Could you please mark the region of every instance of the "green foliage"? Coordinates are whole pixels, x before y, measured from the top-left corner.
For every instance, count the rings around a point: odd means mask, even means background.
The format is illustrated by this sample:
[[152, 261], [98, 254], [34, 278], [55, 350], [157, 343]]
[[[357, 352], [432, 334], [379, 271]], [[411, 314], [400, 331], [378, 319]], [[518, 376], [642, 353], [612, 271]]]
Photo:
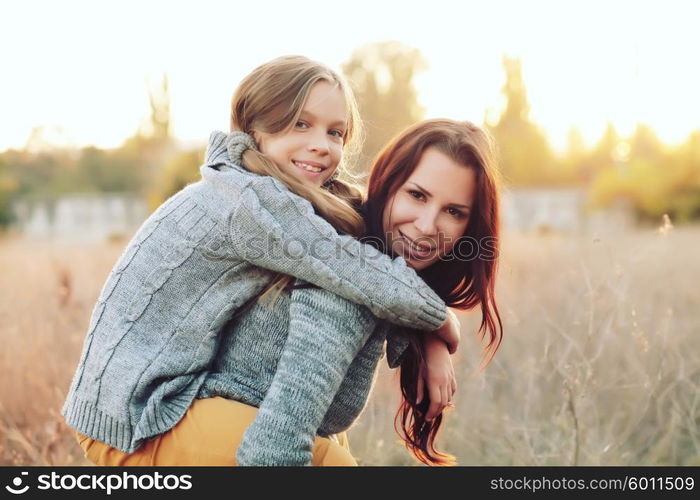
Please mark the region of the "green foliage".
[[189, 184], [196, 181], [200, 178], [199, 167], [202, 163], [204, 155], [204, 150], [193, 150], [183, 152], [175, 155], [167, 162], [157, 176], [156, 181], [151, 187], [148, 197], [148, 203], [151, 208], [155, 208], [161, 204], [168, 198]]
[[594, 180], [599, 173], [607, 169], [614, 167], [616, 159], [620, 154], [620, 148], [626, 146], [622, 141], [612, 124], [608, 123], [605, 132], [599, 141], [591, 151], [585, 152], [578, 166], [578, 172], [580, 177], [583, 182], [590, 182]]
[[[590, 190], [590, 199], [592, 206], [606, 206], [621, 198], [630, 199], [641, 218], [656, 221], [664, 214], [668, 214], [673, 220], [685, 221], [700, 217], [700, 132], [694, 133], [685, 144], [678, 148], [669, 149], [660, 142], [653, 130], [647, 125], [640, 123], [630, 141], [619, 141], [614, 147], [610, 143], [598, 146], [596, 160], [600, 160], [599, 167], [592, 182]], [[611, 153], [600, 154], [604, 150], [609, 150]], [[602, 161], [606, 156], [608, 161]], [[609, 141], [609, 137], [603, 141]]]
[[0, 158], [0, 228], [3, 228], [10, 224], [13, 220], [13, 215], [11, 209], [10, 202], [13, 196], [19, 190], [19, 185], [17, 181], [12, 175], [4, 158]]
[[594, 206], [606, 206], [620, 198], [626, 198], [631, 200], [636, 208], [642, 213], [657, 218], [667, 212], [667, 200], [669, 192], [669, 179], [661, 174], [653, 163], [643, 160], [636, 160], [620, 168], [612, 168], [602, 171], [597, 177], [591, 187], [591, 198]]
[[72, 181], [72, 186], [80, 186], [85, 190], [93, 190], [103, 192], [118, 192], [132, 191], [140, 192], [143, 188], [143, 184], [146, 179], [145, 170], [146, 166], [139, 156], [124, 150], [106, 151], [91, 147], [83, 150], [75, 169], [75, 177]]
[[149, 165], [141, 155], [121, 149], [113, 150], [103, 150], [93, 147], [88, 147], [77, 151], [64, 151], [60, 150], [33, 154], [21, 151], [8, 151], [0, 156], [8, 165], [8, 173], [17, 185], [17, 192], [21, 195], [52, 195], [73, 192], [103, 192], [142, 191]]
[[524, 83], [522, 77], [522, 71], [519, 59], [504, 57], [503, 64], [506, 74], [506, 82], [502, 90], [506, 100], [506, 106], [497, 122], [489, 128], [496, 142], [501, 170], [506, 182], [513, 185], [531, 185], [564, 183], [571, 180], [569, 175], [562, 171], [562, 164], [557, 165], [544, 133], [529, 118], [530, 108]]

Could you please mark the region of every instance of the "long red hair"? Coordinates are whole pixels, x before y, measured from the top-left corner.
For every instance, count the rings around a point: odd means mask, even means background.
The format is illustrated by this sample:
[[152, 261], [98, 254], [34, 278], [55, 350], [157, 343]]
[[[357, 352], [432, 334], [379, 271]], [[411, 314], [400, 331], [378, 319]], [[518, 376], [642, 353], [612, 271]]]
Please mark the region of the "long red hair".
[[[498, 260], [500, 227], [499, 196], [500, 179], [490, 138], [482, 129], [471, 123], [442, 119], [422, 121], [409, 128], [393, 139], [376, 157], [369, 177], [367, 199], [364, 209], [368, 235], [372, 240], [386, 242], [382, 221], [383, 211], [398, 190], [410, 177], [426, 149], [435, 148], [466, 168], [474, 168], [476, 173], [476, 195], [465, 233], [452, 249], [459, 249], [461, 241], [478, 242], [481, 250], [478, 257], [469, 259], [442, 259], [418, 274], [450, 307], [467, 311], [479, 305], [482, 313], [482, 321], [478, 332], [482, 339], [488, 335], [488, 344], [484, 347], [485, 365], [490, 361], [501, 343], [503, 328], [494, 294], [495, 282]], [[408, 330], [411, 342], [401, 361], [400, 380], [403, 399], [395, 419], [395, 426], [408, 448], [419, 461], [431, 465], [449, 465], [454, 463], [454, 456], [436, 451], [434, 442], [442, 422], [442, 414], [429, 423], [425, 418], [429, 403], [426, 396], [420, 404], [416, 403], [418, 381], [425, 369], [419, 333]]]

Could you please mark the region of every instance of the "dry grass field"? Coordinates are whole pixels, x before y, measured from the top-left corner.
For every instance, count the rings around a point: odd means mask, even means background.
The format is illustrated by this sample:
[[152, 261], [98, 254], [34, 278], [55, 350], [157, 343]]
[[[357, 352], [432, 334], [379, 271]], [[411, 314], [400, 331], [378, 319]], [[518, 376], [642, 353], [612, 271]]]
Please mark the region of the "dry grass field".
[[[505, 235], [497, 294], [506, 334], [501, 348], [487, 369], [479, 371], [479, 344], [474, 333], [481, 316], [473, 311], [463, 315], [463, 340], [456, 362], [460, 385], [455, 409], [448, 416], [438, 447], [457, 456], [459, 465], [700, 465], [700, 227], [678, 227], [665, 235], [648, 229], [614, 237], [584, 238], [554, 235]], [[70, 465], [87, 463], [59, 413], [76, 364], [93, 304], [109, 271], [123, 249], [124, 241], [89, 246], [8, 237], [0, 238], [0, 334], [2, 341], [0, 376], [0, 465]], [[415, 463], [398, 442], [393, 427], [398, 392], [395, 374], [382, 367], [380, 378], [364, 414], [350, 432], [351, 446], [361, 465], [409, 465]]]

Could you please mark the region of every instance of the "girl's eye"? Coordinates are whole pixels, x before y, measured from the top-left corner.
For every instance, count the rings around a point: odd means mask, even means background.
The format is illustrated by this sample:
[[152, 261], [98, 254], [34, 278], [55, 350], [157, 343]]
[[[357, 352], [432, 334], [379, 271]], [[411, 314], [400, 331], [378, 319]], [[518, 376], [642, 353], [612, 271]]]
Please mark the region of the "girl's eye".
[[344, 134], [341, 130], [335, 129], [334, 129], [330, 131], [330, 133], [331, 135], [337, 138], [341, 138], [341, 140], [344, 136]]
[[418, 200], [419, 200], [423, 199], [424, 195], [420, 191], [412, 190], [408, 190], [409, 195], [414, 198]]
[[295, 126], [298, 128], [308, 128], [308, 124], [306, 122], [302, 121], [297, 121]]

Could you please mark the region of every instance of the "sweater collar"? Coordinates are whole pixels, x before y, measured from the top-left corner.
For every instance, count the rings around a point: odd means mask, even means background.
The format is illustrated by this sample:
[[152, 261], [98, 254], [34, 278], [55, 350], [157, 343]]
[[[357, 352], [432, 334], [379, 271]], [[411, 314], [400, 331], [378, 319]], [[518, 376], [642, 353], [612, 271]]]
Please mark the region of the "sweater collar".
[[211, 166], [223, 164], [230, 166], [234, 166], [233, 165], [229, 158], [227, 150], [227, 142], [228, 134], [218, 131], [213, 131], [210, 135], [206, 153], [205, 156], [205, 166]]

